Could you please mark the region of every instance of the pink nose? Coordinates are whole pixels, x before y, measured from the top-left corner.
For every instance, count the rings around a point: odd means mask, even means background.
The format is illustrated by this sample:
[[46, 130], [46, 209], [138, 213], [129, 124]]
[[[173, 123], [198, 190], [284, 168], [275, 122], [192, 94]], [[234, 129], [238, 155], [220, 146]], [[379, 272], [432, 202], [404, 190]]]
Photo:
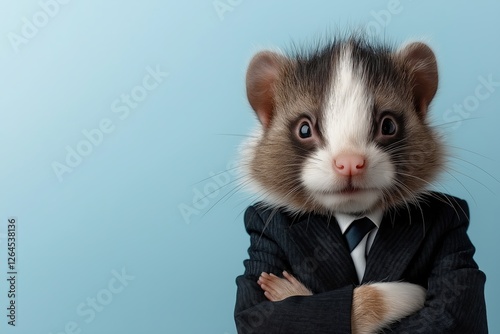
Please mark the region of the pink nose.
[[362, 155], [352, 154], [342, 154], [338, 156], [334, 159], [333, 167], [335, 171], [339, 174], [345, 176], [353, 176], [358, 175], [363, 173], [365, 165], [365, 159]]

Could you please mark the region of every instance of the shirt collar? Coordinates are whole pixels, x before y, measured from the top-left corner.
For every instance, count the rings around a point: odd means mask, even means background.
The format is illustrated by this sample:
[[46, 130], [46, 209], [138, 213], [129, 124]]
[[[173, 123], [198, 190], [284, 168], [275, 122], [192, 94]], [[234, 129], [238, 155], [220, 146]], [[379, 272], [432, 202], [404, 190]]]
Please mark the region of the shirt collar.
[[364, 215], [359, 216], [346, 214], [342, 213], [335, 213], [334, 215], [338, 223], [341, 230], [342, 234], [346, 231], [350, 224], [355, 220], [366, 216], [367, 217], [379, 228], [383, 217], [383, 211], [382, 209], [378, 209]]

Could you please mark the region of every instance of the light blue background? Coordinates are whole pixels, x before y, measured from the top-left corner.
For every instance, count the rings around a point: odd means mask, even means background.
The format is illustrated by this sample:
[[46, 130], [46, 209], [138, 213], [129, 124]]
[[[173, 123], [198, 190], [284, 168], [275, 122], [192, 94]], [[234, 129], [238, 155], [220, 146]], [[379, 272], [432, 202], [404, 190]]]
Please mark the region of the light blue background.
[[[8, 333], [62, 333], [73, 320], [84, 333], [195, 333], [236, 334], [232, 316], [236, 287], [233, 279], [242, 272], [249, 240], [244, 231], [241, 213], [253, 199], [243, 192], [235, 193], [237, 178], [228, 172], [219, 175], [219, 182], [232, 182], [204, 199], [195, 198], [198, 192], [213, 192], [214, 174], [224, 172], [235, 158], [240, 140], [257, 124], [245, 98], [244, 75], [250, 57], [263, 47], [288, 47], [292, 41], [306, 43], [341, 27], [367, 25], [393, 42], [424, 38], [435, 50], [439, 60], [441, 80], [439, 93], [433, 105], [432, 120], [446, 134], [452, 153], [449, 170], [437, 187], [468, 200], [472, 213], [470, 235], [477, 248], [476, 260], [488, 276], [486, 295], [491, 334], [500, 332], [500, 274], [497, 212], [500, 202], [500, 153], [499, 146], [500, 86], [466, 114], [453, 111], [454, 104], [472, 103], [479, 76], [500, 82], [500, 4], [494, 1], [401, 1], [390, 17], [381, 15], [391, 9], [391, 1], [277, 1], [221, 0], [231, 8], [219, 16], [212, 1], [72, 1], [59, 7], [58, 12], [31, 38], [16, 49], [8, 39], [13, 33], [21, 35], [25, 17], [31, 21], [41, 10], [38, 0], [0, 1], [0, 151], [1, 161], [0, 223], [0, 331]], [[6, 281], [6, 222], [9, 215], [18, 217], [18, 312], [16, 328], [6, 325], [7, 290]], [[95, 129], [104, 118], [112, 121], [114, 128], [71, 173], [63, 174], [61, 183], [52, 168], [53, 161], [64, 163], [67, 145], [74, 149], [84, 137], [81, 131]], [[157, 68], [169, 74], [123, 121], [111, 108], [112, 102], [141, 85], [148, 68]], [[78, 305], [98, 296], [108, 304], [90, 320], [77, 312]], [[112, 271], [123, 271], [133, 277], [119, 293], [110, 293], [109, 283], [116, 284]], [[189, 207], [197, 211], [188, 217], [182, 217], [179, 207]]]

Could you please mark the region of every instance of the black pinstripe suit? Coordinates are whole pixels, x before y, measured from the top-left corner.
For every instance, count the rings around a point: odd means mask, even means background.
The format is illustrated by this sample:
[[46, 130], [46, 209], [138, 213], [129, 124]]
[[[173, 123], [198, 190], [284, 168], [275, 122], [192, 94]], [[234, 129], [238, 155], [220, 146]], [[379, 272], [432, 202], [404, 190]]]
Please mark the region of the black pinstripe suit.
[[[312, 214], [293, 218], [282, 211], [252, 205], [245, 213], [245, 224], [251, 240], [249, 259], [244, 261], [245, 273], [237, 278], [237, 298], [235, 310], [235, 317], [238, 333], [280, 333], [293, 334], [350, 333], [351, 306], [353, 290], [358, 283], [356, 272], [344, 239], [335, 220]], [[466, 233], [469, 219], [468, 207], [465, 201], [442, 194], [434, 193], [425, 197], [418, 206], [403, 207], [400, 211], [386, 212], [368, 258], [363, 283], [374, 281], [405, 281], [418, 284], [428, 289], [427, 298], [424, 308], [390, 327], [393, 333], [487, 333], [487, 326], [484, 293], [485, 276], [478, 268], [473, 258], [475, 250]], [[280, 275], [283, 270], [288, 270], [314, 292], [313, 296], [288, 298], [279, 302], [268, 302], [256, 281], [262, 271]]]

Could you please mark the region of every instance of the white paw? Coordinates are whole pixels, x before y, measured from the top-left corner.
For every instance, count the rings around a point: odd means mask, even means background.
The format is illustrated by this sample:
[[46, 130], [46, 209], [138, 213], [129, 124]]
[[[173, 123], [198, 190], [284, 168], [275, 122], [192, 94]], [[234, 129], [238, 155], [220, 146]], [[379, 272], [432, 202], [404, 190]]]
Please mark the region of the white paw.
[[426, 297], [426, 290], [422, 287], [418, 285], [404, 282], [389, 282], [385, 283], [374, 283], [369, 285], [375, 288], [382, 294], [384, 307], [383, 322], [386, 325], [410, 315], [421, 309], [424, 305]]

